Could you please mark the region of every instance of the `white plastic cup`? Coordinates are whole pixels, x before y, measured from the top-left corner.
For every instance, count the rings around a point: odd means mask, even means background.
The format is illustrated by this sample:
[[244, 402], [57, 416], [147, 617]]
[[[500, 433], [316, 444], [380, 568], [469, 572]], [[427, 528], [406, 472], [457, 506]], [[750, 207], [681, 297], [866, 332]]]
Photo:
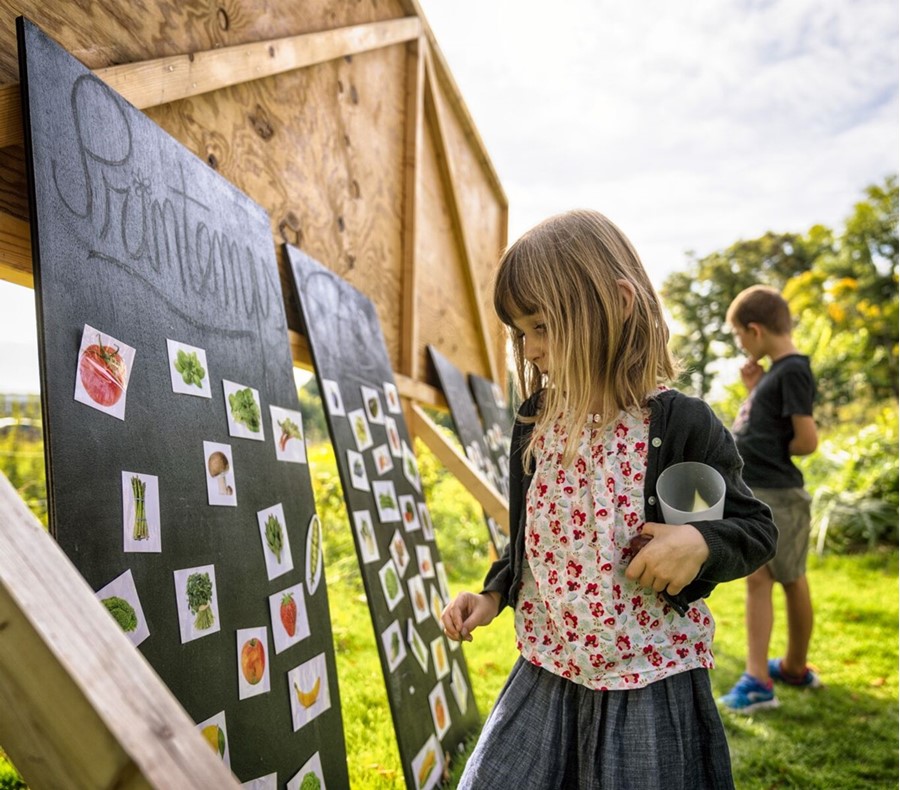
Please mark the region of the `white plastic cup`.
[[697, 462], [683, 462], [667, 467], [658, 478], [656, 490], [665, 522], [669, 524], [682, 524], [723, 518], [726, 485], [722, 475], [716, 470], [708, 465]]

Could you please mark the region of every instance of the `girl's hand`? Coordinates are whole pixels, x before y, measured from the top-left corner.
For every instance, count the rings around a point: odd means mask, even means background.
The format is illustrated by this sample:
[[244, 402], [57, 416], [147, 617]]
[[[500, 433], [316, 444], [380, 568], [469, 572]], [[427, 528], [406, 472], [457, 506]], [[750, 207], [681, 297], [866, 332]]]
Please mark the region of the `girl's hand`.
[[652, 536], [651, 540], [639, 551], [629, 564], [625, 574], [628, 579], [636, 581], [642, 586], [660, 592], [666, 591], [673, 595], [677, 594], [688, 584], [695, 579], [709, 555], [709, 549], [701, 533], [692, 524], [672, 525], [651, 522], [645, 524], [641, 534]]
[[445, 634], [456, 641], [472, 641], [471, 632], [477, 627], [488, 624], [499, 614], [500, 604], [500, 594], [495, 592], [476, 594], [468, 592], [462, 592], [443, 609], [441, 620]]

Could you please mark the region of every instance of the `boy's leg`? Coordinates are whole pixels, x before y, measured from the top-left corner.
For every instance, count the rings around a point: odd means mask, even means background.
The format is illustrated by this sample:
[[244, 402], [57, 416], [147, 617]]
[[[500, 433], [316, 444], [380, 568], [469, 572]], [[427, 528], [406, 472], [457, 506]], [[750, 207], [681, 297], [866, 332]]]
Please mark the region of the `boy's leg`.
[[804, 574], [794, 581], [783, 585], [785, 593], [788, 635], [786, 652], [782, 662], [783, 671], [788, 674], [799, 677], [805, 674], [807, 667], [807, 655], [813, 629], [814, 618], [810, 592], [807, 578]]
[[767, 566], [763, 566], [747, 577], [746, 622], [748, 649], [746, 664], [746, 672], [765, 684], [769, 683], [768, 660], [768, 651], [773, 626], [774, 616], [772, 596], [774, 580]]

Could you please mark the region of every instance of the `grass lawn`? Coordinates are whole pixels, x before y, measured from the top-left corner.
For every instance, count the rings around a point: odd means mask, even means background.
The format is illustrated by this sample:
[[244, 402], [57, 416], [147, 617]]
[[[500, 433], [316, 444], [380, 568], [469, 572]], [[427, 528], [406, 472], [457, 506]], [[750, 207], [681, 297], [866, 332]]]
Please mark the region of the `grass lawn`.
[[[809, 559], [809, 575], [817, 618], [810, 659], [819, 670], [826, 688], [812, 691], [778, 690], [782, 707], [749, 717], [730, 714], [723, 716], [731, 747], [736, 784], [739, 790], [894, 788], [898, 786], [898, 600], [897, 553]], [[344, 571], [330, 588], [351, 780], [353, 788], [402, 788], [403, 782], [369, 617], [360, 591]], [[511, 613], [507, 612], [464, 647], [476, 700], [483, 717], [487, 714], [516, 656]], [[719, 586], [709, 601], [717, 621], [715, 649], [718, 667], [711, 675], [716, 696], [726, 692], [742, 671], [744, 654], [743, 581]], [[784, 647], [784, 622], [781, 592], [777, 591], [772, 655], [779, 655]], [[454, 590], [477, 587], [484, 569], [480, 566], [472, 576], [451, 578]], [[462, 765], [455, 765], [448, 787], [454, 787]]]

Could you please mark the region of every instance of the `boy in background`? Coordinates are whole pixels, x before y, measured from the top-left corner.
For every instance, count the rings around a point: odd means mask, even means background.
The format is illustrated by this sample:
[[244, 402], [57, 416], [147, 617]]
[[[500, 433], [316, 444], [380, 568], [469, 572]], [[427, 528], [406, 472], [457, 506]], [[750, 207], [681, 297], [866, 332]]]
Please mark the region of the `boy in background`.
[[[770, 506], [779, 534], [775, 559], [747, 577], [746, 616], [748, 650], [745, 671], [733, 689], [719, 701], [728, 709], [745, 713], [778, 706], [772, 681], [800, 687], [820, 687], [819, 676], [807, 666], [807, 654], [813, 627], [813, 609], [805, 570], [810, 531], [810, 496], [805, 490], [802, 474], [792, 461], [792, 456], [808, 455], [816, 449], [818, 440], [813, 410], [816, 388], [808, 357], [800, 354], [792, 342], [792, 321], [788, 305], [776, 289], [758, 285], [742, 291], [731, 304], [726, 315], [737, 342], [750, 359], [741, 367], [741, 377], [749, 393], [734, 423], [733, 432], [744, 463], [743, 476], [755, 496]], [[784, 587], [788, 630], [787, 649], [783, 658], [767, 659], [774, 618], [772, 595], [775, 582]], [[767, 372], [758, 362], [768, 357], [771, 363]]]

